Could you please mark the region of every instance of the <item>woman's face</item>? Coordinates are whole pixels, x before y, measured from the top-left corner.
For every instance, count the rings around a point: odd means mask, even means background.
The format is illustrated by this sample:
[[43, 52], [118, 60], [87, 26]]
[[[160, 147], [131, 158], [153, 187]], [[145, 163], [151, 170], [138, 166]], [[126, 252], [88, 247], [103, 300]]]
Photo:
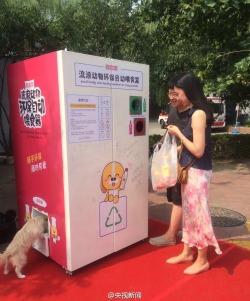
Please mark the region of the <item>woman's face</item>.
[[177, 99], [181, 102], [183, 106], [189, 106], [191, 103], [187, 97], [184, 91], [185, 90], [179, 89], [181, 88], [174, 87], [174, 91]]
[[183, 104], [179, 101], [178, 100], [176, 96], [176, 94], [174, 90], [175, 89], [169, 89], [168, 94], [169, 99], [172, 106], [175, 107], [181, 107], [182, 105]]

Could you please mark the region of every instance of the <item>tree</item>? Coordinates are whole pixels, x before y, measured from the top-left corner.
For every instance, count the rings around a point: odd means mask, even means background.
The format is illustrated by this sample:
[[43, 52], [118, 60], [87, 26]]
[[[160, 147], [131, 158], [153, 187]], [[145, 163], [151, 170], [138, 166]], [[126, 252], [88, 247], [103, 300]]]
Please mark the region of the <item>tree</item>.
[[[247, 0], [140, 0], [21, 0], [1, 0], [0, 13], [0, 24], [1, 28], [0, 43], [0, 59], [4, 61], [1, 75], [0, 96], [0, 141], [5, 147], [7, 141], [3, 135], [2, 119], [8, 119], [8, 112], [3, 105], [2, 90], [6, 63], [66, 48], [72, 51], [147, 64], [150, 66], [150, 103], [159, 106], [167, 102], [166, 85], [169, 79], [175, 74], [184, 70], [191, 70], [202, 79], [206, 93], [214, 92], [224, 97], [228, 103], [248, 105], [250, 100], [249, 89], [250, 45], [249, 22], [250, 8]], [[10, 152], [7, 146], [6, 151]]]
[[207, 92], [216, 92], [221, 95], [229, 102], [246, 103], [250, 98], [249, 84], [250, 80], [249, 68], [250, 62], [250, 40], [249, 21], [250, 7], [248, 1], [240, 0], [211, 0], [207, 1], [197, 1], [197, 3], [185, 4], [188, 1], [183, 1], [180, 11], [180, 18], [181, 22], [189, 22], [189, 27], [192, 31], [202, 42], [200, 57], [200, 63], [196, 69], [200, 77], [207, 83], [205, 87]]
[[241, 102], [245, 103], [250, 100], [249, 89], [250, 40], [249, 29], [249, 6], [248, 1], [240, 0], [201, 0], [197, 1], [177, 0], [156, 1], [144, 0], [141, 7], [142, 14], [148, 24], [153, 24], [151, 33], [155, 36], [154, 51], [150, 52], [154, 54], [155, 59], [151, 67], [155, 75], [155, 82], [157, 82], [163, 87], [167, 80], [174, 74], [182, 70], [190, 70], [196, 73], [202, 80], [205, 84], [205, 92], [215, 92], [221, 95], [228, 101]]
[[[0, 45], [0, 57], [4, 62], [4, 66], [1, 77], [1, 87], [3, 87], [5, 76], [5, 67], [7, 63], [11, 63], [19, 60], [49, 52], [67, 48], [72, 51], [95, 55], [122, 59], [128, 46], [128, 36], [133, 25], [131, 23], [131, 11], [133, 7], [139, 1], [129, 0], [58, 0], [53, 1], [47, 0], [24, 0], [21, 2], [18, 0], [2, 0], [0, 11], [0, 24], [1, 28]], [[12, 152], [10, 142], [4, 130], [4, 122], [9, 123], [7, 110], [4, 106], [3, 93], [3, 88], [0, 89], [0, 128], [1, 130], [0, 143], [5, 152], [9, 154]]]
[[3, 91], [6, 77], [6, 65], [27, 57], [37, 55], [42, 53], [41, 44], [44, 36], [47, 36], [47, 30], [46, 30], [48, 22], [43, 16], [38, 6], [27, 6], [23, 5], [23, 2], [16, 3], [16, 1], [6, 0], [2, 0], [0, 11], [0, 25], [1, 29], [0, 42], [1, 47], [0, 50], [0, 62], [1, 66], [0, 81], [0, 145], [8, 157], [12, 154], [12, 150], [9, 115], [6, 105], [7, 101], [4, 97]]

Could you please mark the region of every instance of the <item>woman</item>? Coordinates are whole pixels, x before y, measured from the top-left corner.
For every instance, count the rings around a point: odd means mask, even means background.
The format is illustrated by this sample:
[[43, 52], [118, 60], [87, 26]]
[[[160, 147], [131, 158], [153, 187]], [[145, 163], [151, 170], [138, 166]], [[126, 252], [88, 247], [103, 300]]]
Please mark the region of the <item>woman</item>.
[[196, 260], [191, 266], [184, 270], [184, 274], [188, 274], [192, 275], [207, 271], [209, 268], [209, 263], [207, 257], [207, 249], [209, 245], [214, 246], [217, 254], [222, 254], [215, 237], [212, 225], [208, 201], [209, 190], [209, 186], [212, 174], [211, 143], [211, 125], [213, 122], [213, 114], [212, 109], [205, 96], [199, 79], [193, 74], [189, 72], [185, 72], [176, 76], [172, 79], [174, 83], [174, 90], [178, 99], [185, 106], [190, 106], [189, 118], [185, 127], [182, 132], [174, 125], [167, 126], [169, 133], [178, 137], [182, 143], [182, 149], [180, 157], [180, 162], [181, 166], [186, 166], [195, 158], [197, 158], [188, 172], [188, 180], [187, 184], [182, 184], [181, 188], [183, 207], [183, 237], [184, 247], [182, 253], [167, 260], [168, 264], [188, 263], [193, 261], [192, 247], [196, 247], [198, 251], [198, 255]]
[[[171, 246], [176, 244], [176, 236], [181, 223], [182, 217], [182, 209], [181, 190], [181, 186], [178, 182], [174, 187], [167, 188], [167, 192], [166, 194], [168, 202], [172, 202], [173, 205], [172, 208], [169, 227], [166, 233], [161, 236], [150, 238], [149, 243], [156, 246]], [[185, 106], [177, 99], [174, 90], [174, 85], [170, 79], [168, 85], [169, 89], [168, 92], [168, 96], [170, 101], [171, 107], [168, 118], [168, 124], [175, 125], [182, 130], [185, 126], [188, 118], [189, 109], [189, 105]], [[159, 142], [163, 144], [165, 137], [166, 133]], [[180, 142], [178, 138], [177, 143], [179, 146]]]

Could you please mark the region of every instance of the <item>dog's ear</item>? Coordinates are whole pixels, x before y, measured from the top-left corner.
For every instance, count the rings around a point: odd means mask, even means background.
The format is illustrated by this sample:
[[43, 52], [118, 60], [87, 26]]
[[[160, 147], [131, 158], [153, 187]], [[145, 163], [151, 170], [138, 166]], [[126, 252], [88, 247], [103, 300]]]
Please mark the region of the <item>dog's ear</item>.
[[104, 193], [108, 190], [104, 187], [103, 182], [103, 174], [101, 178], [100, 187], [102, 192]]

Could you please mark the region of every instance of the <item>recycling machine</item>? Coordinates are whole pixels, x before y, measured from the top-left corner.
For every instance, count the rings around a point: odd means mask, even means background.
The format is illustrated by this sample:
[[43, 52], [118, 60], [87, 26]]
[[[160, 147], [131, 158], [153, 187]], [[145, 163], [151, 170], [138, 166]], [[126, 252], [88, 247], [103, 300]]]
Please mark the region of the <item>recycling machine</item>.
[[65, 51], [57, 51], [9, 65], [7, 69], [11, 120], [17, 190], [19, 222], [21, 226], [30, 219], [40, 215], [46, 215], [48, 219], [49, 234], [44, 238], [39, 239], [33, 244], [35, 248], [65, 268], [70, 274], [75, 270], [110, 254], [146, 238], [148, 233], [148, 143], [149, 93], [149, 66], [141, 64]]

